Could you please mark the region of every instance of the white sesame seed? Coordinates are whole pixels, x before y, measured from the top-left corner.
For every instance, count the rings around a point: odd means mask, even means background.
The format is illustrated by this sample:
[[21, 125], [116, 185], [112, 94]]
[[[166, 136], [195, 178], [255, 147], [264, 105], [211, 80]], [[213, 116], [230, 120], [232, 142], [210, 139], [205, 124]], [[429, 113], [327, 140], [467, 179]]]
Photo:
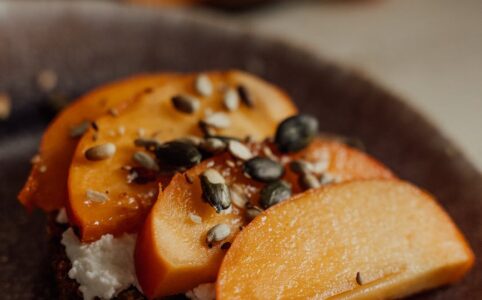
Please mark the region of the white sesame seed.
[[231, 154], [235, 157], [242, 160], [247, 160], [252, 159], [253, 155], [248, 147], [241, 143], [237, 141], [233, 140], [231, 140], [228, 145], [228, 149]]
[[189, 217], [192, 222], [196, 224], [201, 224], [202, 222], [202, 218], [198, 215], [191, 213], [189, 213]]
[[109, 197], [104, 193], [89, 189], [87, 189], [86, 192], [86, 200], [89, 201], [100, 203], [103, 203], [109, 200]]
[[239, 105], [239, 95], [237, 91], [231, 88], [226, 90], [223, 96], [223, 103], [225, 107], [228, 111], [234, 111], [238, 109]]
[[205, 117], [203, 120], [207, 125], [220, 129], [227, 128], [231, 125], [231, 120], [228, 115], [222, 112], [215, 112]]
[[209, 168], [202, 173], [203, 177], [204, 175], [208, 181], [212, 184], [225, 184], [225, 180], [224, 178], [217, 170]]
[[213, 91], [213, 89], [211, 81], [208, 76], [204, 74], [201, 74], [196, 77], [194, 85], [195, 85], [196, 92], [200, 94], [201, 96], [205, 96], [206, 97], [211, 95]]

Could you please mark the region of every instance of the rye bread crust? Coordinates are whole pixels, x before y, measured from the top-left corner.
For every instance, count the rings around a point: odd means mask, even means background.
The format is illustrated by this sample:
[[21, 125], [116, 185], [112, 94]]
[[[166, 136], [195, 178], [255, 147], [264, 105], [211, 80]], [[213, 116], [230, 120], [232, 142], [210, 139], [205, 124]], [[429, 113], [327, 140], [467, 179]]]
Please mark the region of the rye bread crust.
[[[51, 256], [51, 262], [54, 274], [55, 281], [57, 288], [58, 299], [63, 300], [83, 300], [82, 294], [79, 290], [79, 284], [73, 279], [69, 278], [68, 273], [71, 268], [71, 263], [66, 254], [64, 246], [61, 243], [61, 237], [63, 232], [69, 228], [66, 224], [60, 224], [55, 221], [57, 213], [53, 213], [48, 215], [47, 229], [49, 241], [49, 248]], [[121, 292], [113, 299], [118, 300], [148, 300], [136, 287], [131, 286], [131, 287]], [[164, 299], [188, 299], [183, 295], [176, 295], [171, 297], [161, 298]]]

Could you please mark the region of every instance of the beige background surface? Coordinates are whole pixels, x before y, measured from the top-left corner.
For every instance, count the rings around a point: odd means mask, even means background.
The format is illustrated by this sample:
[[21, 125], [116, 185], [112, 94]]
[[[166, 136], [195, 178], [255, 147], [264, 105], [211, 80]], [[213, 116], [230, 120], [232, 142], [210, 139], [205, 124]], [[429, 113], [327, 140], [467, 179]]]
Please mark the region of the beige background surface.
[[482, 0], [431, 0], [311, 1], [296, 0], [243, 13], [239, 15], [216, 15], [252, 29], [293, 41], [314, 51], [327, 58], [361, 71], [410, 102], [437, 124], [449, 138], [453, 139], [482, 171]]

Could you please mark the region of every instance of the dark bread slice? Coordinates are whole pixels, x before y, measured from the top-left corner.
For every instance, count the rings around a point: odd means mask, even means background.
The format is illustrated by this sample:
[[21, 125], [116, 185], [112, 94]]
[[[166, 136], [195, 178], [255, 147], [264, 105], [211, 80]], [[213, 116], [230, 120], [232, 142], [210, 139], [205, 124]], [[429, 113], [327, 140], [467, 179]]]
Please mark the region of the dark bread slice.
[[[69, 228], [66, 224], [60, 224], [55, 221], [57, 213], [52, 213], [48, 215], [48, 223], [47, 227], [49, 242], [49, 246], [51, 257], [51, 262], [54, 274], [54, 279], [57, 286], [58, 299], [65, 300], [83, 300], [82, 294], [79, 290], [79, 284], [73, 279], [69, 278], [68, 273], [71, 268], [71, 263], [66, 254], [65, 249], [61, 242], [62, 233]], [[131, 286], [131, 287], [121, 292], [113, 299], [120, 300], [146, 300], [147, 298], [135, 287]], [[164, 299], [175, 300], [188, 299], [183, 295], [176, 295], [171, 297], [161, 298]]]

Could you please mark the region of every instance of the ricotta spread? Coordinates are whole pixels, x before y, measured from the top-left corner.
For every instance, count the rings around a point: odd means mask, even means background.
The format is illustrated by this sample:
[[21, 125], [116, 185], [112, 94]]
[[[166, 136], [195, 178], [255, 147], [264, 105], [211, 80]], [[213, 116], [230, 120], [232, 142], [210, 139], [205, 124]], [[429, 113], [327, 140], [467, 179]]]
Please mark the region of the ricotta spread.
[[103, 299], [110, 299], [129, 286], [134, 285], [140, 290], [135, 273], [134, 258], [134, 250], [136, 238], [136, 234], [126, 234], [116, 238], [110, 234], [103, 235], [99, 240], [91, 243], [81, 243], [71, 228], [70, 228], [63, 233], [61, 242], [65, 247], [66, 253], [72, 264], [72, 268], [69, 271], [68, 275], [71, 279], [75, 279], [80, 285], [79, 290], [82, 292], [84, 300], [90, 300], [96, 297]]

